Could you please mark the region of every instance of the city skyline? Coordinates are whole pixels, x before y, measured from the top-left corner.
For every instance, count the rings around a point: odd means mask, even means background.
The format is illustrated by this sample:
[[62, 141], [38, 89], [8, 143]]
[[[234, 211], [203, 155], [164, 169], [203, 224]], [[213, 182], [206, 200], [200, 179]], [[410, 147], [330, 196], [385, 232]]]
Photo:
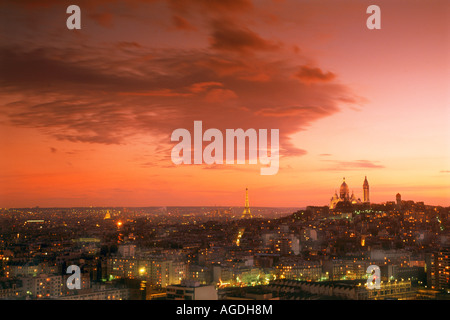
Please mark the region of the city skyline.
[[[378, 1], [381, 11], [381, 30], [367, 30], [366, 25], [368, 2], [350, 1], [338, 5], [332, 1], [253, 1], [241, 0], [222, 2], [199, 1], [188, 5], [178, 1], [135, 0], [124, 3], [103, 1], [76, 1], [81, 9], [81, 30], [67, 30], [66, 23], [68, 2], [48, 0], [37, 3], [33, 1], [6, 1], [1, 4], [0, 81], [2, 88], [0, 108], [0, 162], [0, 207], [47, 207], [240, 206], [244, 205], [244, 191], [248, 186], [251, 207], [304, 207], [310, 205], [326, 205], [345, 176], [350, 192], [363, 199], [363, 182], [366, 175], [370, 185], [370, 203], [393, 201], [399, 192], [404, 200], [422, 201], [431, 205], [450, 206], [450, 100], [448, 85], [450, 70], [448, 22], [450, 3], [438, 0], [404, 4], [399, 1]], [[175, 129], [186, 128], [192, 132], [194, 120], [202, 120], [205, 128], [280, 129], [280, 168], [275, 176], [260, 176], [260, 165], [174, 165], [170, 158], [170, 135]]]
[[[355, 188], [349, 188], [345, 181], [345, 177], [343, 177], [342, 184], [334, 189], [334, 194], [332, 198], [327, 200], [321, 201], [324, 203], [316, 204], [306, 204], [300, 207], [298, 206], [291, 207], [287, 206], [255, 206], [249, 204], [249, 192], [248, 188], [245, 188], [245, 202], [235, 205], [220, 204], [208, 205], [196, 204], [198, 205], [164, 205], [132, 206], [121, 205], [109, 206], [62, 206], [41, 206], [37, 205], [27, 207], [31, 208], [85, 208], [89, 207], [94, 208], [165, 208], [169, 207], [174, 208], [192, 207], [217, 208], [245, 208], [241, 218], [252, 218], [252, 214], [250, 212], [251, 208], [272, 208], [301, 209], [305, 209], [310, 206], [328, 207], [331, 209], [335, 209], [336, 203], [345, 200], [352, 204], [384, 204], [393, 203], [398, 201], [417, 202], [422, 203], [424, 202], [416, 199], [402, 199], [401, 193], [397, 193], [394, 198], [384, 201], [376, 203], [369, 200], [369, 187], [366, 175], [361, 189], [363, 192], [354, 192]], [[425, 203], [423, 205], [446, 207], [444, 206]], [[10, 209], [19, 208], [27, 208], [26, 206], [24, 207], [9, 207]], [[345, 184], [345, 191], [342, 189]], [[287, 212], [290, 214], [293, 212]]]
[[[136, 209], [70, 208], [0, 209], [0, 284], [3, 288], [0, 298], [12, 300], [201, 300], [256, 300], [268, 302], [274, 300], [449, 300], [449, 207], [445, 208], [404, 201], [397, 195], [396, 202], [383, 204], [353, 203], [347, 184], [343, 182], [339, 191], [342, 201], [333, 208], [313, 206], [284, 215], [278, 210], [252, 208], [253, 219], [232, 208], [140, 208]], [[382, 281], [370, 287], [371, 272], [374, 268], [376, 277]], [[205, 289], [209, 294], [200, 294]]]

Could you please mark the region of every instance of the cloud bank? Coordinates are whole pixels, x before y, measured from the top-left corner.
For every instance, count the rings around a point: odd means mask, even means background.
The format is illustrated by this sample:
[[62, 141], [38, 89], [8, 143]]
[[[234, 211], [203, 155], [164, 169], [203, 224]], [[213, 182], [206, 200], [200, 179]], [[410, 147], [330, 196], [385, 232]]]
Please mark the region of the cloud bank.
[[[168, 1], [167, 21], [175, 26], [169, 33], [179, 32], [182, 38], [185, 30], [207, 36], [207, 42], [187, 48], [166, 48], [162, 46], [149, 46], [143, 41], [100, 41], [101, 34], [92, 34], [83, 46], [75, 46], [69, 42], [59, 46], [44, 39], [30, 46], [12, 45], [2, 41], [0, 48], [0, 70], [3, 101], [0, 105], [4, 121], [16, 126], [36, 128], [59, 140], [85, 143], [108, 144], [128, 144], [135, 135], [148, 135], [159, 141], [161, 150], [170, 148], [170, 133], [177, 128], [192, 129], [194, 120], [202, 120], [205, 127], [222, 129], [231, 128], [280, 129], [280, 155], [285, 156], [303, 155], [306, 151], [292, 143], [289, 137], [317, 120], [337, 113], [343, 103], [355, 104], [356, 98], [349, 88], [337, 81], [338, 75], [311, 64], [312, 58], [292, 54], [287, 45], [278, 39], [263, 37], [240, 17], [254, 8], [250, 1], [198, 1], [195, 6], [205, 15], [195, 16], [193, 8], [182, 1]], [[118, 6], [111, 5], [105, 14], [92, 13], [87, 16], [104, 28], [110, 28], [123, 18]], [[137, 9], [130, 5], [126, 14], [133, 15]], [[99, 1], [89, 4], [102, 6], [105, 2]], [[57, 2], [47, 1], [44, 5], [51, 6]], [[146, 1], [151, 5], [159, 1]], [[142, 37], [152, 36], [143, 33]]]

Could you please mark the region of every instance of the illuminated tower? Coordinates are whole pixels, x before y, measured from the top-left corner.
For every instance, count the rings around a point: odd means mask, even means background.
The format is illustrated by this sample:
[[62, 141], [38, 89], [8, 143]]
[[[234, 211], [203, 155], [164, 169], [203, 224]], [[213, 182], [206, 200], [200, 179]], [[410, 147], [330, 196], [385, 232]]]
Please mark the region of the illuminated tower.
[[363, 199], [364, 203], [368, 203], [370, 202], [369, 197], [369, 186], [368, 181], [366, 176], [363, 184], [363, 190], [364, 194]]
[[343, 182], [340, 187], [340, 199], [348, 201], [349, 199], [349, 188], [345, 181], [345, 176], [343, 179]]
[[401, 200], [401, 196], [400, 193], [397, 193], [396, 198], [396, 202], [397, 208], [399, 208], [400, 210], [402, 202]]
[[241, 218], [252, 218], [252, 215], [250, 211], [248, 195], [248, 188], [246, 188], [245, 206], [244, 210], [242, 214]]

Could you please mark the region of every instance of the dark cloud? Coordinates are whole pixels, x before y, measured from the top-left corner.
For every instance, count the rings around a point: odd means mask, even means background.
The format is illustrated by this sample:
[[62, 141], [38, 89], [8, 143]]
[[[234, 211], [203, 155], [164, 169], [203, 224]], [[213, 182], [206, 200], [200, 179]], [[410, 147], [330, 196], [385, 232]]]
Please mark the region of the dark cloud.
[[302, 66], [298, 72], [294, 75], [302, 81], [307, 83], [312, 82], [327, 82], [332, 80], [335, 78], [335, 74], [330, 72], [323, 72], [320, 68], [316, 67]]
[[[67, 49], [45, 48], [29, 51], [23, 49], [3, 47], [0, 52], [2, 77], [0, 81], [5, 92], [22, 95], [23, 98], [0, 106], [11, 123], [17, 126], [36, 127], [60, 140], [108, 144], [122, 144], [135, 134], [152, 135], [160, 139], [162, 144], [169, 144], [171, 132], [178, 127], [192, 129], [194, 120], [202, 120], [205, 128], [255, 128], [280, 129], [281, 156], [302, 155], [307, 152], [293, 145], [288, 137], [321, 118], [338, 112], [342, 97], [351, 96], [347, 87], [331, 81], [319, 86], [302, 84], [288, 76], [296, 68], [287, 61], [274, 60], [263, 57], [248, 58], [238, 55], [233, 57], [221, 52], [214, 53], [200, 50], [154, 50], [139, 45], [119, 43], [111, 47], [80, 49], [72, 51]], [[136, 50], [122, 51], [114, 56], [110, 54], [116, 47], [133, 46]]]
[[[0, 44], [0, 85], [2, 86], [2, 94], [10, 98], [0, 99], [0, 110], [9, 123], [16, 126], [36, 128], [59, 140], [100, 144], [127, 144], [137, 135], [151, 136], [159, 141], [158, 158], [170, 157], [170, 136], [174, 129], [185, 128], [192, 130], [194, 120], [202, 120], [204, 128], [280, 129], [280, 156], [298, 156], [307, 153], [289, 139], [291, 135], [307, 128], [308, 124], [338, 112], [342, 103], [352, 103], [357, 100], [347, 87], [337, 82], [334, 74], [306, 66], [309, 59], [296, 56], [296, 60], [292, 61], [292, 51], [275, 39], [266, 39], [248, 27], [252, 24], [240, 21], [239, 13], [252, 11], [251, 1], [169, 1], [168, 19], [180, 30], [192, 29], [189, 21], [196, 21], [196, 27], [206, 29], [198, 30], [211, 40], [196, 48], [156, 48], [141, 43], [133, 37], [132, 40], [121, 39], [114, 43], [105, 41], [73, 44], [69, 40], [58, 46], [52, 43], [45, 47], [32, 40], [33, 46]], [[113, 5], [102, 13], [94, 4], [103, 5], [103, 1], [92, 2], [95, 9], [91, 15], [99, 24], [108, 27], [114, 23], [116, 16], [107, 12], [116, 12]], [[203, 21], [196, 16], [201, 11]]]
[[126, 50], [129, 49], [133, 50], [138, 49], [143, 47], [138, 43], [134, 41], [121, 41], [117, 43], [117, 48]]
[[324, 115], [324, 116], [328, 114], [333, 111], [338, 111], [337, 107], [331, 111], [329, 107], [323, 108], [319, 106], [283, 106], [281, 107], [265, 108], [257, 111], [257, 114], [264, 116], [271, 117], [297, 117], [299, 118], [304, 117], [306, 122], [308, 118], [310, 118], [313, 114], [317, 114], [319, 116]]
[[100, 25], [107, 28], [111, 28], [113, 25], [113, 16], [111, 13], [107, 12], [100, 12], [96, 13], [93, 13], [88, 15], [89, 17], [95, 21]]
[[173, 15], [172, 19], [173, 21], [173, 23], [176, 29], [181, 30], [190, 31], [194, 31], [198, 29], [192, 25], [189, 21], [182, 17], [178, 15]]
[[[71, 58], [76, 58], [77, 53], [69, 51], [50, 48], [41, 48], [23, 52], [23, 48], [13, 47], [2, 47], [0, 50], [0, 72], [2, 76], [0, 80], [5, 86], [12, 87], [20, 87], [24, 89], [30, 88], [34, 90], [38, 88], [47, 88], [59, 92], [62, 88], [67, 88], [72, 91], [84, 87], [90, 90], [94, 89], [92, 86], [115, 89], [123, 84], [126, 76], [120, 75], [109, 74], [103, 70], [98, 69], [106, 67], [101, 61], [97, 61], [93, 64], [79, 61], [70, 61]], [[134, 81], [130, 76], [125, 82], [131, 85], [138, 85], [138, 81]], [[80, 61], [87, 57], [79, 57]], [[97, 59], [94, 55], [91, 59]]]
[[250, 10], [254, 7], [251, 0], [229, 0], [225, 1], [219, 0], [198, 0], [194, 1], [176, 0], [170, 0], [169, 2], [171, 9], [179, 13], [185, 13], [199, 10], [203, 13], [219, 13], [223, 15], [225, 13], [230, 13], [245, 12]]
[[[229, 0], [225, 1], [217, 0], [198, 0], [189, 2], [184, 0], [128, 0], [123, 2], [124, 4], [128, 3], [133, 4], [139, 4], [161, 2], [168, 2], [172, 9], [180, 11], [194, 10], [200, 8], [204, 10], [217, 11], [228, 11], [233, 12], [252, 9], [253, 5], [251, 0]], [[38, 1], [32, 0], [22, 0], [18, 1], [12, 0], [4, 0], [5, 3], [11, 2], [20, 5], [32, 7], [45, 7], [62, 4], [68, 6], [73, 3], [73, 1], [55, 0], [42, 0]], [[77, 0], [76, 3], [80, 6], [88, 5], [93, 6], [108, 4], [115, 1], [107, 0]]]
[[235, 25], [232, 21], [226, 20], [215, 20], [212, 24], [211, 46], [213, 49], [230, 51], [247, 52], [262, 50], [262, 51], [273, 50], [277, 49], [277, 45], [263, 38], [256, 33], [245, 27]]

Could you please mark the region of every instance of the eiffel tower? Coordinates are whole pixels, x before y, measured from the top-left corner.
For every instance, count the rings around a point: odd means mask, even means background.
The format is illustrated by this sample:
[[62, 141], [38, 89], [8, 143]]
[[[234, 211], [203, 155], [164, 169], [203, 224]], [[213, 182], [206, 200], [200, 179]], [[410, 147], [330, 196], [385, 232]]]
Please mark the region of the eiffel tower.
[[244, 210], [241, 217], [243, 219], [248, 218], [252, 218], [252, 215], [250, 211], [249, 201], [248, 196], [248, 188], [246, 188], [245, 206]]

